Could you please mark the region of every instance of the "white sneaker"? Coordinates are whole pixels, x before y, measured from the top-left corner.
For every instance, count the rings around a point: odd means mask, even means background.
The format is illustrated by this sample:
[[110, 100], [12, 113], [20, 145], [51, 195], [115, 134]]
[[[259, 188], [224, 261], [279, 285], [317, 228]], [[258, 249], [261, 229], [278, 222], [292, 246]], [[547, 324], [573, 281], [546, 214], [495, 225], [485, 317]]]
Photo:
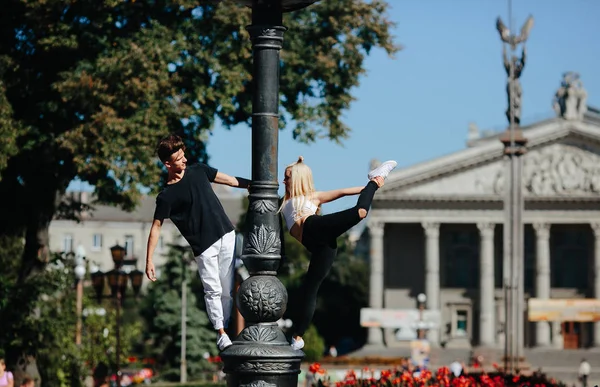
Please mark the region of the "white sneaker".
[[397, 166], [397, 162], [393, 160], [389, 160], [384, 162], [379, 166], [371, 171], [368, 175], [368, 179], [371, 180], [375, 178], [376, 177], [382, 177], [385, 179], [393, 169]]
[[227, 334], [222, 334], [221, 336], [220, 334], [217, 340], [217, 345], [219, 350], [222, 351], [228, 347], [232, 345], [232, 342]]
[[292, 349], [297, 350], [301, 350], [304, 346], [304, 342], [302, 338], [301, 338], [297, 340], [294, 338], [292, 338], [292, 342], [291, 345]]

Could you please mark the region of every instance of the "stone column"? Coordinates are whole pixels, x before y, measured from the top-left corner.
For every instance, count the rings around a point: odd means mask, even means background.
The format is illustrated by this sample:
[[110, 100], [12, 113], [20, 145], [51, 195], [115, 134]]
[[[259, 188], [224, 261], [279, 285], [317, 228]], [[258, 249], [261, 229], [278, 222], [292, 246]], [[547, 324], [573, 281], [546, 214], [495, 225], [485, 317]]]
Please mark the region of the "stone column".
[[[427, 309], [436, 310], [441, 312], [440, 297], [440, 268], [439, 239], [439, 223], [423, 223], [426, 238], [425, 245], [425, 293], [427, 297]], [[439, 336], [440, 328], [428, 331], [427, 337], [432, 345], [438, 345], [440, 340]]]
[[[595, 223], [591, 225], [594, 233], [595, 238], [594, 249], [594, 266], [593, 264], [594, 272], [594, 298], [600, 298], [600, 223]], [[593, 347], [600, 347], [600, 322], [594, 322], [594, 336]]]
[[[550, 291], [551, 287], [550, 278], [550, 225], [543, 223], [537, 223], [532, 225], [536, 233], [536, 256], [535, 271], [536, 275], [535, 280], [535, 297], [539, 299], [551, 299]], [[536, 345], [539, 347], [546, 347], [551, 345], [551, 324], [546, 321], [541, 321], [536, 323]]]
[[[384, 227], [385, 223], [377, 220], [370, 220], [368, 225], [370, 236], [370, 275], [369, 292], [370, 296], [369, 307], [375, 309], [379, 309], [383, 308], [383, 299], [384, 281], [383, 272], [384, 260], [383, 249]], [[383, 346], [383, 332], [381, 328], [370, 327], [368, 331], [368, 344]]]
[[480, 334], [480, 345], [491, 347], [495, 345], [495, 288], [494, 265], [494, 236], [495, 224], [491, 223], [481, 223], [476, 225], [480, 232], [480, 289], [479, 306], [480, 312], [479, 316]]

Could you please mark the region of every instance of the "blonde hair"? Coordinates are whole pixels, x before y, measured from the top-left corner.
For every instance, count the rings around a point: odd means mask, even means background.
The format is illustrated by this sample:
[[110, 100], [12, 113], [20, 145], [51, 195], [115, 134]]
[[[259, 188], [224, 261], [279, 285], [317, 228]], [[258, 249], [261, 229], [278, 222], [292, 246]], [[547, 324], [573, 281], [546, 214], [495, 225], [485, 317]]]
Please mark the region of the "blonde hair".
[[287, 166], [285, 170], [290, 170], [291, 174], [289, 188], [285, 191], [284, 201], [288, 200], [294, 197], [301, 196], [310, 196], [315, 192], [314, 183], [312, 172], [309, 166], [305, 164], [302, 156], [299, 156], [297, 161]]
[[[288, 200], [293, 199], [295, 208], [303, 208], [306, 200], [310, 200], [310, 198], [315, 192], [314, 182], [311, 168], [304, 163], [304, 158], [300, 155], [297, 161], [287, 166], [285, 170], [290, 170], [290, 181], [288, 185], [279, 211], [283, 208], [283, 206]], [[302, 197], [302, 201], [296, 202], [298, 197]]]

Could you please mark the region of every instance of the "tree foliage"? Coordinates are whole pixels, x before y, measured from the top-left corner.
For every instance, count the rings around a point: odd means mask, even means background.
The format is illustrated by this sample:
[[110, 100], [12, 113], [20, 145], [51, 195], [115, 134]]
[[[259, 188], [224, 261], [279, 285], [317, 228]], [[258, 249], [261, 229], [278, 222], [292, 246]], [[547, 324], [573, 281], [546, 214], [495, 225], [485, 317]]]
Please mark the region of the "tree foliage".
[[193, 288], [201, 287], [199, 278], [190, 267], [190, 263], [185, 261], [185, 257], [188, 253], [184, 253], [178, 248], [171, 246], [167, 254], [167, 261], [164, 266], [160, 268], [161, 274], [159, 280], [149, 285], [148, 293], [145, 298], [142, 313], [147, 324], [146, 334], [148, 342], [148, 355], [155, 358], [162, 378], [169, 380], [179, 380], [181, 355], [181, 313], [182, 307], [181, 294], [183, 275], [186, 279], [187, 298], [186, 355], [188, 375], [193, 380], [199, 378], [203, 372], [210, 369], [210, 365], [205, 357], [206, 352], [215, 356], [218, 352], [216, 346], [216, 333], [212, 329], [201, 298], [197, 298]]
[[303, 337], [305, 344], [303, 351], [305, 354], [304, 361], [309, 362], [313, 362], [318, 361], [322, 358], [325, 351], [325, 343], [322, 337], [315, 326], [316, 325], [310, 324], [308, 328]]
[[[83, 378], [93, 366], [101, 362], [112, 365], [114, 370], [116, 344], [115, 331], [117, 325], [114, 303], [107, 303], [105, 316], [91, 316], [83, 320], [83, 328], [82, 347], [76, 347], [75, 336], [77, 320], [74, 263], [73, 258], [56, 253], [47, 269], [32, 276], [27, 283], [18, 286], [16, 268], [5, 267], [0, 274], [0, 307], [0, 348], [4, 349], [8, 365], [12, 368], [24, 360], [34, 361], [44, 386], [73, 387], [82, 385]], [[141, 330], [139, 322], [131, 324], [121, 324], [121, 359], [125, 359], [130, 353], [134, 339], [138, 337]], [[21, 242], [0, 237], [3, 254], [11, 253], [18, 257], [23, 247]], [[93, 301], [85, 297], [82, 308], [97, 308]]]
[[[155, 187], [161, 174], [152, 150], [158, 138], [171, 131], [180, 133], [185, 139], [192, 159], [206, 160], [205, 139], [218, 120], [227, 127], [250, 122], [252, 87], [251, 45], [244, 27], [250, 23], [250, 10], [229, 2], [167, 1], [82, 0], [75, 3], [62, 0], [33, 1], [9, 0], [4, 6], [12, 11], [0, 14], [0, 161], [3, 232], [25, 236], [27, 241], [20, 274], [23, 279], [40, 264], [36, 257], [46, 255], [48, 225], [59, 209], [65, 211], [64, 216], [77, 216], [77, 205], [60, 207], [58, 199], [75, 177], [94, 185], [99, 201], [132, 209], [139, 198], [141, 186]], [[282, 126], [293, 125], [292, 133], [298, 140], [310, 142], [322, 136], [338, 141], [347, 136], [350, 130], [339, 118], [353, 99], [351, 92], [364, 72], [364, 59], [374, 47], [381, 47], [391, 55], [397, 50], [390, 34], [391, 23], [386, 15], [387, 3], [380, 0], [341, 0], [320, 2], [303, 10], [285, 15], [284, 22], [291, 30], [286, 36], [282, 54], [281, 85]]]
[[[207, 161], [206, 139], [218, 121], [228, 128], [250, 120], [253, 85], [251, 75], [251, 45], [244, 27], [250, 23], [250, 10], [227, 1], [217, 5], [215, 1], [169, 0], [130, 1], [118, 0], [43, 1], [5, 0], [0, 17], [0, 235], [26, 240], [21, 259], [17, 261], [16, 284], [20, 287], [44, 270], [50, 259], [48, 248], [48, 226], [55, 217], [77, 218], [83, 204], [62, 199], [69, 183], [76, 177], [93, 185], [98, 202], [117, 205], [129, 210], [134, 208], [144, 187], [155, 188], [160, 180], [160, 168], [153, 154], [156, 140], [169, 132], [180, 133], [186, 142], [190, 159]], [[340, 0], [319, 2], [309, 8], [285, 15], [284, 24], [290, 29], [285, 37], [281, 71], [281, 127], [290, 127], [292, 135], [299, 141], [312, 142], [322, 137], [342, 141], [350, 131], [340, 118], [353, 100], [352, 92], [365, 70], [364, 61], [373, 48], [381, 48], [391, 55], [397, 50], [390, 33], [393, 25], [387, 17], [387, 3], [382, 0]], [[24, 323], [36, 300], [33, 294], [28, 294], [15, 312], [14, 321]], [[35, 340], [20, 338], [23, 348], [34, 351], [37, 345]], [[0, 260], [2, 267], [13, 264], [5, 254]], [[5, 341], [16, 331], [10, 330], [0, 333]]]
[[79, 351], [80, 362], [85, 365], [86, 371], [93, 370], [100, 364], [106, 365], [109, 371], [116, 372], [116, 355], [117, 345], [116, 336], [117, 324], [119, 324], [120, 344], [120, 368], [125, 367], [130, 357], [134, 357], [135, 348], [139, 345], [143, 330], [143, 325], [139, 318], [135, 319], [129, 317], [133, 315], [138, 316], [136, 306], [138, 302], [129, 292], [123, 300], [120, 319], [117, 320], [115, 299], [108, 299], [99, 304], [96, 299], [85, 297], [83, 301], [82, 343]]

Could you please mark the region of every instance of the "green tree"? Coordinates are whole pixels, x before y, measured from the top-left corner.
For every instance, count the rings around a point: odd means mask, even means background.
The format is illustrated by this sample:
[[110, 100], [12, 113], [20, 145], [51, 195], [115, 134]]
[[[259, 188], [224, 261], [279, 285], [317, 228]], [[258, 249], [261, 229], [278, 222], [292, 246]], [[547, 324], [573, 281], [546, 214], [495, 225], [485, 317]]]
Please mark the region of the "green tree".
[[[250, 23], [250, 10], [228, 1], [216, 6], [215, 1], [169, 0], [157, 1], [82, 0], [75, 2], [60, 0], [33, 1], [7, 0], [2, 6], [11, 12], [0, 12], [0, 234], [25, 241], [16, 275], [16, 289], [21, 289], [50, 262], [48, 227], [52, 219], [59, 217], [76, 219], [83, 205], [75, 200], [60, 199], [71, 181], [78, 178], [93, 185], [98, 202], [117, 205], [130, 210], [134, 208], [144, 187], [156, 188], [161, 178], [160, 167], [152, 153], [157, 139], [169, 132], [178, 132], [186, 140], [190, 160], [207, 160], [205, 141], [217, 121], [229, 128], [250, 121], [252, 80], [251, 46], [244, 27]], [[350, 132], [340, 118], [353, 100], [352, 92], [365, 72], [364, 59], [376, 47], [391, 55], [398, 50], [390, 33], [392, 24], [387, 16], [388, 4], [382, 0], [340, 0], [320, 2], [306, 9], [285, 16], [284, 24], [290, 28], [284, 43], [281, 72], [281, 128], [290, 126], [292, 135], [300, 141], [311, 142], [321, 137], [341, 142]], [[26, 321], [41, 293], [37, 288], [29, 292], [21, 290], [12, 299], [14, 321]], [[35, 340], [19, 340], [23, 350], [30, 352], [40, 348]], [[18, 332], [9, 325], [0, 335], [9, 340]], [[15, 258], [2, 254], [0, 266], [5, 267]]]
[[116, 351], [117, 347], [116, 336], [117, 323], [119, 324], [120, 342], [120, 366], [125, 367], [128, 358], [134, 355], [134, 349], [139, 342], [143, 331], [143, 323], [138, 320], [126, 318], [128, 313], [135, 313], [135, 305], [137, 301], [125, 298], [123, 302], [120, 321], [117, 320], [115, 300], [105, 300], [99, 305], [96, 300], [86, 297], [83, 301], [83, 309], [90, 312], [83, 315], [82, 343], [80, 351], [81, 362], [86, 365], [88, 371], [93, 369], [100, 364], [106, 364], [114, 373], [116, 369]]
[[[217, 120], [227, 127], [249, 122], [251, 111], [251, 46], [244, 27], [250, 23], [250, 10], [228, 1], [218, 5], [189, 0], [129, 2], [113, 0], [81, 0], [75, 4], [61, 0], [39, 2], [9, 1], [3, 5], [12, 11], [0, 14], [0, 156], [1, 233], [25, 237], [26, 243], [19, 274], [21, 281], [47, 261], [48, 225], [54, 216], [76, 217], [82, 205], [76, 202], [56, 202], [71, 181], [76, 177], [95, 186], [98, 201], [132, 209], [139, 200], [141, 187], [155, 187], [160, 177], [159, 166], [153, 154], [155, 140], [172, 130], [184, 136], [191, 160], [207, 160], [204, 141]], [[342, 0], [334, 2], [324, 1], [285, 16], [284, 23], [290, 28], [282, 54], [281, 83], [281, 126], [293, 126], [292, 135], [300, 141], [312, 142], [323, 136], [338, 142], [349, 135], [349, 129], [339, 118], [353, 100], [351, 92], [364, 72], [364, 60], [373, 48], [382, 48], [391, 55], [397, 51], [390, 34], [391, 23], [386, 15], [388, 5], [385, 1]]]
[[325, 351], [325, 344], [324, 340], [319, 333], [315, 325], [311, 324], [305, 333], [303, 338], [305, 342], [305, 346], [303, 349], [305, 356], [304, 360], [308, 362], [314, 362], [319, 360], [322, 358]]
[[204, 371], [211, 369], [210, 363], [204, 358], [205, 352], [215, 356], [218, 352], [216, 346], [216, 335], [209, 322], [208, 317], [202, 306], [202, 301], [197, 298], [192, 288], [198, 288], [200, 280], [184, 260], [184, 255], [188, 256], [192, 252], [184, 252], [179, 248], [171, 246], [167, 254], [167, 261], [161, 269], [161, 275], [159, 280], [149, 285], [148, 293], [145, 298], [142, 313], [147, 325], [147, 334], [149, 341], [149, 355], [157, 359], [158, 366], [162, 377], [168, 380], [179, 380], [180, 373], [181, 349], [181, 291], [183, 276], [187, 279], [187, 335], [186, 356], [189, 378], [199, 378]]
[[[73, 387], [81, 385], [83, 379], [94, 366], [101, 362], [114, 366], [116, 345], [116, 311], [112, 302], [105, 302], [106, 312], [103, 316], [92, 315], [83, 318], [83, 335], [81, 348], [75, 345], [75, 336], [77, 320], [74, 263], [73, 259], [56, 253], [47, 269], [32, 276], [26, 284], [17, 286], [16, 268], [0, 272], [0, 283], [2, 287], [0, 294], [0, 332], [10, 332], [10, 335], [0, 335], [0, 348], [6, 349], [6, 357], [11, 367], [18, 361], [30, 356], [34, 357], [39, 365], [37, 368], [44, 386]], [[121, 323], [121, 359], [125, 360], [141, 333], [141, 323]], [[12, 251], [20, 253], [22, 241], [11, 247], [6, 237], [0, 237], [0, 248], [4, 253]], [[99, 308], [89, 298], [84, 297], [83, 308]], [[32, 299], [37, 301], [28, 303], [24, 301]]]
[[[45, 386], [78, 386], [83, 371], [80, 367], [79, 354], [75, 345], [75, 329], [76, 323], [73, 263], [64, 256], [55, 255], [47, 269], [32, 276], [26, 284], [18, 285], [18, 267], [8, 259], [7, 264], [0, 273], [0, 333], [0, 346], [4, 351], [9, 367], [14, 368], [19, 362], [36, 358], [46, 364], [43, 368], [34, 366], [27, 371], [35, 378], [40, 377]], [[23, 250], [23, 242], [13, 237], [0, 236], [0, 249], [4, 257], [13, 258], [16, 263]]]

